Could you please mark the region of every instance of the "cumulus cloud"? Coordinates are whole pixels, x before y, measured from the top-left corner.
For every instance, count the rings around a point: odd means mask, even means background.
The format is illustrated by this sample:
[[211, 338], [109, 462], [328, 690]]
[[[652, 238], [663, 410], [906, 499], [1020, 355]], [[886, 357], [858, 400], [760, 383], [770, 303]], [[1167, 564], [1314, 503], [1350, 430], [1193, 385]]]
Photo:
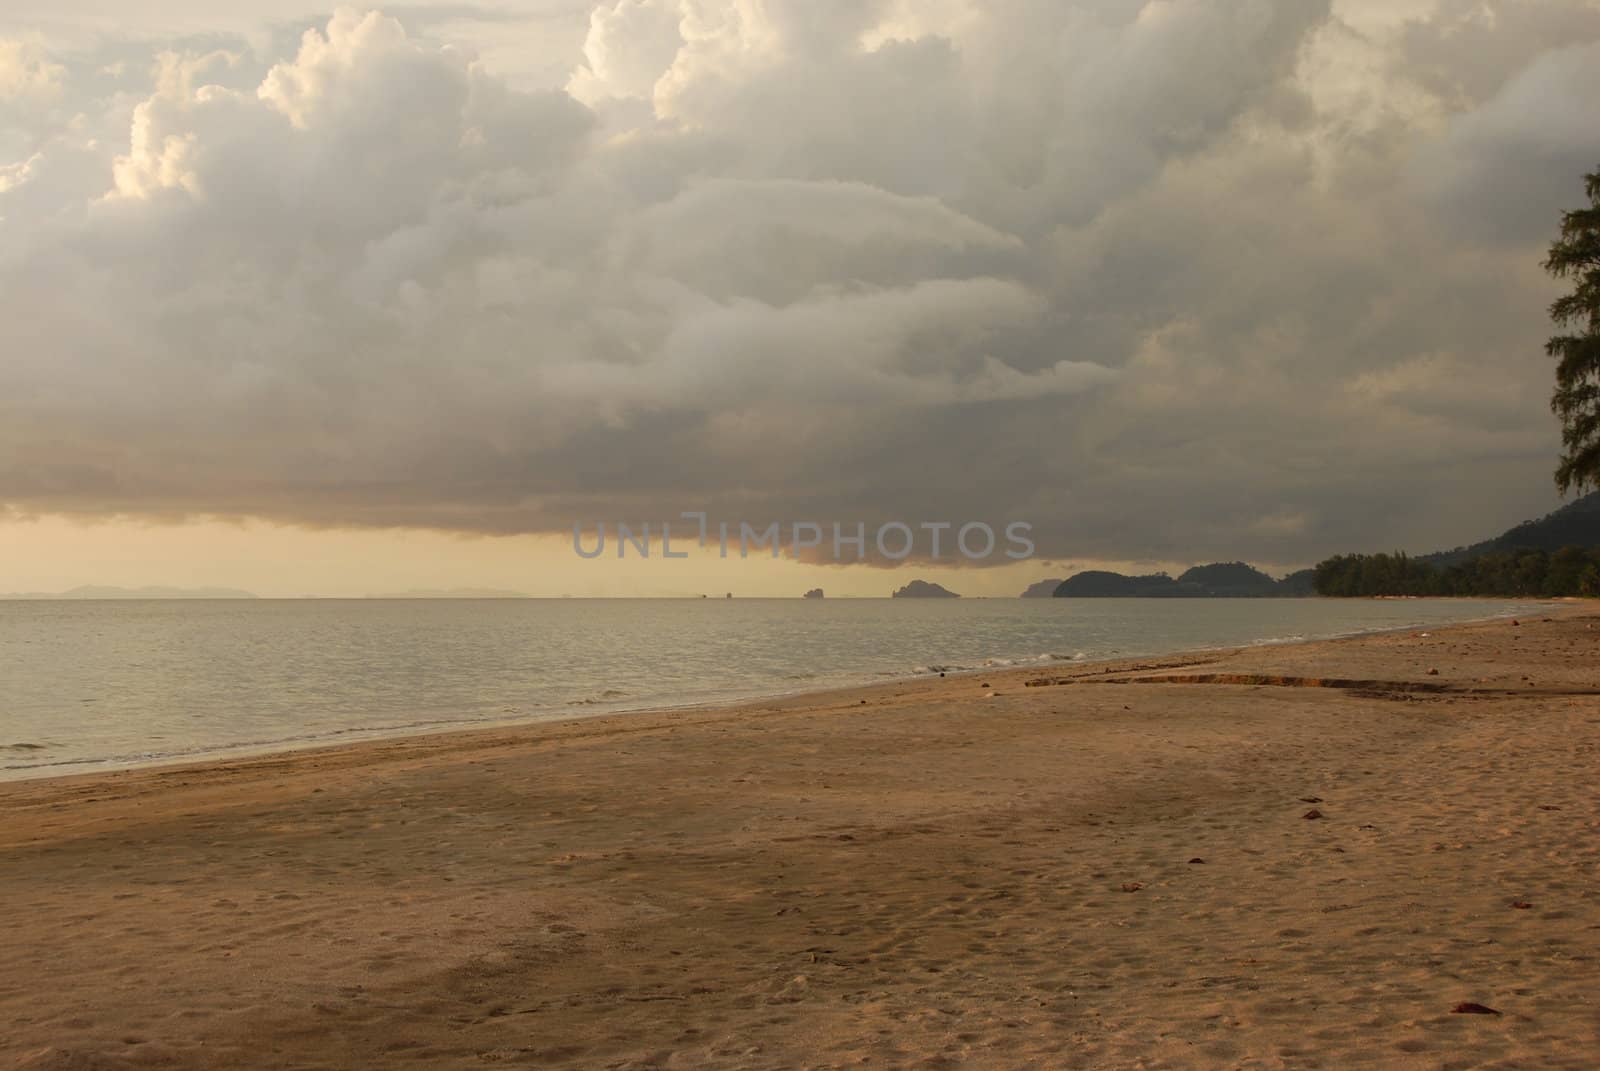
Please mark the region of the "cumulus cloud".
[[0, 99], [13, 105], [52, 101], [59, 96], [64, 68], [40, 54], [38, 46], [19, 40], [0, 40]]
[[1600, 152], [1589, 113], [1600, 28], [1588, 3], [1439, 7], [1378, 29], [1324, 0], [942, 0], [609, 0], [593, 4], [563, 87], [538, 90], [411, 17], [350, 10], [284, 35], [116, 46], [116, 57], [0, 41], [0, 504], [28, 512], [245, 515], [304, 524], [405, 525], [502, 532], [563, 529], [579, 518], [653, 519], [703, 507], [750, 519], [1031, 519], [1043, 554], [1121, 557], [1254, 556], [1287, 563], [1370, 542], [1449, 543], [1549, 502], [1550, 427], [1537, 245]]

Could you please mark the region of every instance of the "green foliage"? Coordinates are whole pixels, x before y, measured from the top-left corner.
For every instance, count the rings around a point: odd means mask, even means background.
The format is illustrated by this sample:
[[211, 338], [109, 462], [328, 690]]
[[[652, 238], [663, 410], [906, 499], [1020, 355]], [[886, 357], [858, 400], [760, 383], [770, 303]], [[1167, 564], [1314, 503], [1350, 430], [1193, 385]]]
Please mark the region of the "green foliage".
[[1395, 596], [1467, 596], [1522, 598], [1584, 596], [1600, 596], [1600, 547], [1568, 546], [1553, 553], [1537, 548], [1491, 553], [1442, 567], [1401, 554], [1340, 555], [1319, 563], [1314, 570], [1315, 589], [1320, 595], [1347, 597]]
[[1579, 593], [1586, 597], [1600, 597], [1600, 566], [1591, 564], [1586, 568], [1579, 581]]
[[1279, 593], [1287, 597], [1309, 597], [1317, 594], [1315, 587], [1315, 569], [1303, 569], [1285, 576], [1279, 583]]
[[1547, 353], [1558, 361], [1556, 389], [1552, 397], [1552, 411], [1562, 420], [1564, 452], [1555, 479], [1562, 492], [1600, 486], [1600, 170], [1585, 177], [1590, 207], [1564, 213], [1560, 236], [1551, 246], [1544, 268], [1558, 278], [1571, 281], [1574, 289], [1551, 305], [1550, 316], [1564, 333], [1551, 337], [1546, 346]]
[[1231, 562], [1197, 566], [1190, 569], [1176, 579], [1180, 585], [1198, 585], [1210, 596], [1253, 597], [1279, 594], [1279, 583], [1267, 574], [1242, 562]]

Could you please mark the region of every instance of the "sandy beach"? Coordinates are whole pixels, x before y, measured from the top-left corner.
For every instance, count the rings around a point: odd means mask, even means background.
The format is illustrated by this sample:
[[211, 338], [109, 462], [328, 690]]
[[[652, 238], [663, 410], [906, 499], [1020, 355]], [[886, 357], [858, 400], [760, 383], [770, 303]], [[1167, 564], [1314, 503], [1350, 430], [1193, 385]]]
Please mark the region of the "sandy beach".
[[1537, 618], [1311, 644], [899, 683], [715, 710], [631, 715], [0, 786], [0, 1064], [29, 1068], [661, 1067], [1594, 1068], [1600, 1047], [1600, 613], [1579, 605]]

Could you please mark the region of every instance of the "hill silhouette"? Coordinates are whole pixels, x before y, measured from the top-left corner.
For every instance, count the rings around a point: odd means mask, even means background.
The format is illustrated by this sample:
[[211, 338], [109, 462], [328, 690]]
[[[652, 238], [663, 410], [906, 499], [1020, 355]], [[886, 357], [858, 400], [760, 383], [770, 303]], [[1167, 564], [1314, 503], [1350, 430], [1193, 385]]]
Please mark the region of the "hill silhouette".
[[1320, 594], [1340, 597], [1415, 596], [1542, 597], [1600, 596], [1600, 491], [1574, 501], [1536, 521], [1527, 521], [1489, 540], [1448, 551], [1415, 557], [1402, 553], [1346, 554], [1320, 561], [1315, 570], [1315, 587]]
[[1525, 521], [1498, 536], [1467, 546], [1420, 556], [1417, 560], [1440, 566], [1456, 565], [1487, 554], [1527, 550], [1554, 552], [1569, 546], [1587, 547], [1600, 545], [1600, 490], [1575, 500], [1537, 520]]
[[905, 586], [893, 592], [891, 598], [960, 598], [958, 594], [950, 591], [938, 584], [921, 580], [914, 580]]
[[1181, 575], [1177, 582], [1181, 585], [1193, 584], [1205, 589], [1206, 594], [1213, 596], [1251, 597], [1277, 594], [1279, 586], [1277, 581], [1269, 575], [1242, 562], [1212, 564], [1193, 567]]
[[1042, 580], [1034, 583], [1021, 593], [1021, 598], [1048, 598], [1053, 596], [1056, 589], [1063, 581], [1060, 577]]
[[1190, 598], [1227, 598], [1296, 597], [1313, 595], [1311, 570], [1294, 573], [1280, 581], [1243, 562], [1197, 565], [1175, 579], [1164, 573], [1134, 576], [1099, 570], [1080, 573], [1062, 582], [1055, 591], [1055, 597]]

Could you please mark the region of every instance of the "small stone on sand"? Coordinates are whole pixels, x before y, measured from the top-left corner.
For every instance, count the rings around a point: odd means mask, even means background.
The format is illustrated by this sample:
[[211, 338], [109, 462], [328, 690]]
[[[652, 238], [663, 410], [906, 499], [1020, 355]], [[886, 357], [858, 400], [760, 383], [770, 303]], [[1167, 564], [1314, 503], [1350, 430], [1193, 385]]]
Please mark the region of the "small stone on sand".
[[1475, 1002], [1464, 1002], [1455, 1006], [1452, 1010], [1454, 1014], [1502, 1015], [1499, 1011]]

